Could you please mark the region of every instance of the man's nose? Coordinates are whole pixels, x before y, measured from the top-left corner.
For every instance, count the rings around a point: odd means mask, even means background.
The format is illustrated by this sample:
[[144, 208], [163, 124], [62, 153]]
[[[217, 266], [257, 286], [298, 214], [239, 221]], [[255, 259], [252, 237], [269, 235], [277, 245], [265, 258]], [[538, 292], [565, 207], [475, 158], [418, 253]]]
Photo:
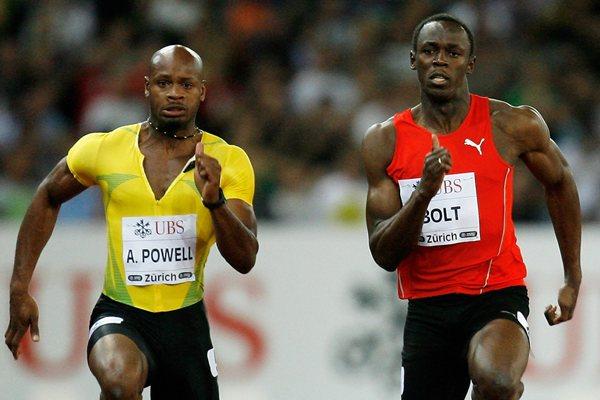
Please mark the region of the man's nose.
[[438, 51], [433, 61], [434, 65], [447, 65], [448, 63], [446, 59], [445, 55], [443, 51]]
[[170, 89], [167, 93], [168, 98], [171, 99], [180, 99], [184, 97], [183, 93], [183, 89], [179, 85], [173, 84], [175, 85], [171, 85]]

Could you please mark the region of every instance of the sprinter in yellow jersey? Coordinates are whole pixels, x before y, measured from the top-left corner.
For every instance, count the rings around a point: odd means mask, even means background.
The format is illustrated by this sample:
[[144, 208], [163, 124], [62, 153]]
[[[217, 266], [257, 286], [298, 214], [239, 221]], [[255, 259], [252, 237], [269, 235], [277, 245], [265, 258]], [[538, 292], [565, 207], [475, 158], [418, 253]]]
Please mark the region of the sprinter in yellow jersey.
[[118, 128], [110, 133], [91, 133], [81, 138], [41, 184], [26, 214], [19, 233], [10, 292], [10, 322], [4, 338], [15, 359], [19, 356], [19, 343], [28, 328], [34, 341], [39, 341], [37, 304], [27, 291], [38, 258], [53, 229], [61, 204], [92, 185], [99, 185], [102, 191], [107, 223], [108, 255], [103, 292], [92, 314], [88, 347], [88, 363], [101, 388], [100, 399], [141, 399], [142, 388], [151, 385], [151, 399], [218, 399], [217, 369], [203, 304], [203, 272], [209, 249], [215, 241], [224, 258], [240, 273], [247, 273], [253, 268], [258, 248], [255, 217], [252, 205], [254, 177], [250, 162], [244, 151], [196, 127], [195, 118], [206, 91], [201, 57], [182, 45], [164, 47], [152, 56], [148, 75], [145, 79], [145, 95], [149, 102], [150, 118], [144, 122]]

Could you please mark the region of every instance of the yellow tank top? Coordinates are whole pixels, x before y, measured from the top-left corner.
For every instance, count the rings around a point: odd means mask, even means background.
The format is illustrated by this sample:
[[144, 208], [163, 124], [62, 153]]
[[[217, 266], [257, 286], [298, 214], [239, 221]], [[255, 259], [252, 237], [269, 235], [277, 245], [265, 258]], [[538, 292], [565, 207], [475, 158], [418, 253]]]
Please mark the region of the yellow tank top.
[[[203, 298], [204, 290], [203, 280], [205, 264], [210, 248], [215, 241], [214, 229], [209, 211], [203, 206], [200, 195], [194, 183], [193, 170], [183, 171], [175, 178], [161, 199], [157, 201], [143, 170], [144, 157], [139, 148], [138, 139], [141, 123], [122, 127], [107, 133], [91, 133], [82, 137], [68, 152], [67, 163], [75, 178], [85, 186], [97, 185], [101, 188], [106, 219], [108, 253], [103, 290], [104, 294], [117, 301], [142, 309], [154, 312], [175, 310], [198, 302]], [[226, 198], [240, 199], [251, 205], [254, 192], [254, 173], [246, 153], [240, 148], [229, 144], [217, 136], [204, 132], [201, 140], [206, 154], [217, 159], [221, 166], [221, 186]]]

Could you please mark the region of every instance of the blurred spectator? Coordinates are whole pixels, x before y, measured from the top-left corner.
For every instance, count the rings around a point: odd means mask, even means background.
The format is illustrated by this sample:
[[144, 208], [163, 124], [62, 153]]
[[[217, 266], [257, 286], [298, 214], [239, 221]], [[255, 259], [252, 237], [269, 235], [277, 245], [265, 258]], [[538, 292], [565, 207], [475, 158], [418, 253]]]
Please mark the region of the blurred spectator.
[[0, 179], [0, 211], [0, 218], [17, 221], [21, 219], [24, 214], [36, 187], [33, 182], [27, 179], [31, 169], [35, 162], [34, 153], [32, 146], [22, 145], [18, 147], [15, 147], [13, 152], [4, 155], [3, 160], [3, 173]]
[[[367, 128], [420, 101], [416, 76], [408, 67], [412, 30], [423, 17], [438, 12], [451, 12], [464, 19], [475, 32], [477, 61], [475, 73], [469, 77], [471, 91], [517, 104], [530, 104], [542, 112], [556, 141], [564, 150], [579, 184], [584, 220], [600, 222], [600, 95], [598, 91], [600, 51], [600, 6], [594, 1], [441, 0], [292, 2], [247, 0], [232, 2], [177, 0], [124, 1], [52, 0], [0, 2], [0, 155], [0, 217], [20, 219], [37, 184], [80, 135], [145, 120], [147, 113], [143, 92], [148, 59], [159, 47], [177, 42], [194, 48], [204, 57], [209, 94], [197, 117], [199, 126], [248, 150], [257, 175], [255, 208], [260, 219], [310, 221], [314, 220], [361, 221], [366, 193], [358, 149]], [[547, 221], [542, 191], [521, 166], [516, 166], [515, 218], [529, 221]], [[94, 218], [100, 208], [98, 191], [91, 191], [71, 202], [61, 215], [65, 218]]]
[[320, 104], [327, 103], [333, 106], [333, 110], [348, 114], [357, 104], [360, 96], [354, 80], [344, 71], [336, 66], [340, 64], [339, 56], [333, 48], [319, 47], [315, 49], [314, 63], [296, 73], [289, 86], [290, 95], [294, 112], [301, 114], [310, 114]]
[[[125, 71], [120, 71], [113, 68], [107, 71], [99, 77], [103, 84], [103, 90], [97, 92], [89, 101], [86, 108], [83, 110], [80, 124], [81, 128], [84, 132], [97, 131], [110, 131], [119, 126], [135, 123], [146, 119], [148, 113], [142, 95], [142, 90], [138, 93], [132, 93], [128, 91], [127, 82], [129, 78]], [[142, 77], [138, 78], [142, 83]]]
[[351, 224], [364, 223], [364, 212], [367, 193], [367, 187], [365, 179], [363, 178], [360, 157], [357, 150], [349, 150], [341, 156], [333, 168], [317, 179], [310, 193], [310, 204], [313, 209], [314, 215], [319, 221], [336, 221]]
[[200, 22], [201, 17], [204, 13], [204, 7], [199, 2], [187, 0], [151, 0], [147, 11], [149, 24], [157, 29], [179, 34], [184, 34], [188, 31], [194, 29]]

